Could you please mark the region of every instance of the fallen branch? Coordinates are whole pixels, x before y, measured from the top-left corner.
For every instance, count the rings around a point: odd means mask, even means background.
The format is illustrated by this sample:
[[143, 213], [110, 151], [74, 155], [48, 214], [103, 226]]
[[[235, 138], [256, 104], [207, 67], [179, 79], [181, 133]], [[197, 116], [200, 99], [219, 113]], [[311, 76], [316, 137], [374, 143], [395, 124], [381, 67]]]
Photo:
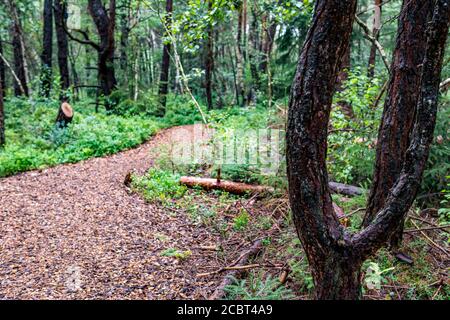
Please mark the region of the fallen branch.
[[260, 265], [246, 265], [249, 260], [259, 254], [263, 247], [261, 239], [254, 242], [251, 248], [244, 253], [237, 261], [236, 265], [235, 265], [233, 270], [227, 274], [221, 283], [216, 289], [213, 293], [207, 300], [217, 300], [222, 299], [225, 295], [225, 288], [233, 283], [234, 279], [242, 275], [242, 273], [246, 270], [251, 266], [254, 267]]
[[354, 196], [361, 195], [364, 193], [364, 189], [354, 186], [339, 183], [335, 182], [329, 182], [329, 187], [332, 192], [349, 196]]
[[239, 195], [250, 194], [258, 194], [269, 193], [274, 192], [272, 188], [264, 186], [258, 186], [235, 182], [229, 181], [206, 178], [200, 178], [184, 176], [180, 178], [180, 183], [189, 187], [200, 187], [206, 190], [220, 190]]

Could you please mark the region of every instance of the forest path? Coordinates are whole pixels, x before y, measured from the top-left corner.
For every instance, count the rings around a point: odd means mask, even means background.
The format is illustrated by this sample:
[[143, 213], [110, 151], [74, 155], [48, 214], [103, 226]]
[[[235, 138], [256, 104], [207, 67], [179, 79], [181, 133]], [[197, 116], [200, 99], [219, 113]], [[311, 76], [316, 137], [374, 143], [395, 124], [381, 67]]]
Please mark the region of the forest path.
[[137, 148], [102, 158], [97, 158], [74, 164], [62, 165], [40, 171], [33, 171], [6, 178], [0, 180], [0, 299], [146, 299], [203, 298], [208, 295], [211, 284], [197, 282], [195, 274], [208, 263], [208, 256], [194, 250], [192, 257], [185, 262], [180, 262], [173, 258], [161, 256], [161, 252], [168, 248], [177, 248], [181, 250], [194, 249], [200, 245], [211, 245], [217, 241], [206, 229], [192, 224], [186, 216], [169, 214], [146, 202], [136, 194], [130, 194], [122, 182], [130, 169], [142, 173], [152, 166], [150, 151], [159, 145], [168, 143], [174, 128], [163, 131], [147, 142]]

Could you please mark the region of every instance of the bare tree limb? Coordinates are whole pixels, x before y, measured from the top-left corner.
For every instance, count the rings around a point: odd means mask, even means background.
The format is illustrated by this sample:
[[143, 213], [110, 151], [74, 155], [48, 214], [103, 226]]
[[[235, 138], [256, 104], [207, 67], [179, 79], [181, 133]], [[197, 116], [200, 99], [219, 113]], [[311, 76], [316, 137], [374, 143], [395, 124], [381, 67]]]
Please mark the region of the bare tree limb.
[[356, 21], [358, 25], [362, 28], [364, 32], [364, 36], [375, 45], [389, 73], [390, 73], [390, 65], [387, 59], [387, 56], [384, 49], [379, 42], [372, 34], [372, 33], [369, 28], [361, 19], [356, 16]]

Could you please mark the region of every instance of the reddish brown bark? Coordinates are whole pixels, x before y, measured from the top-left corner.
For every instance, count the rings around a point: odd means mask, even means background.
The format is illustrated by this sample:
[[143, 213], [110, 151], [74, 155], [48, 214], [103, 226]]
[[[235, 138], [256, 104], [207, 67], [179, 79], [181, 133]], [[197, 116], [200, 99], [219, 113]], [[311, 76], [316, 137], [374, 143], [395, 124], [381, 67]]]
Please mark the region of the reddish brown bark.
[[[391, 69], [391, 77], [388, 87], [381, 125], [379, 131], [376, 153], [376, 160], [372, 187], [369, 195], [367, 211], [363, 224], [366, 228], [372, 222], [375, 216], [383, 207], [391, 189], [401, 173], [407, 149], [410, 143], [410, 135], [413, 128], [416, 108], [420, 95], [421, 67], [424, 58], [427, 39], [425, 30], [433, 12], [433, 2], [428, 0], [405, 1], [399, 19], [399, 29]], [[397, 248], [401, 240], [402, 225], [391, 242], [393, 250]]]
[[356, 0], [340, 1], [317, 0], [312, 25], [303, 48], [293, 86], [289, 106], [287, 134], [287, 167], [290, 201], [295, 225], [310, 264], [315, 285], [315, 296], [319, 299], [357, 299], [360, 295], [361, 266], [363, 261], [382, 247], [398, 228], [414, 201], [427, 160], [435, 126], [441, 69], [450, 18], [450, 0], [438, 0], [432, 21], [429, 25], [428, 42], [420, 49], [426, 52], [423, 67], [419, 101], [409, 147], [404, 158], [403, 169], [375, 220], [366, 228], [355, 234], [351, 234], [340, 225], [333, 207], [328, 185], [326, 165], [328, 128], [331, 104], [340, 63], [349, 41], [356, 7]]
[[228, 192], [234, 194], [241, 195], [249, 193], [263, 193], [272, 192], [273, 190], [268, 187], [262, 186], [258, 186], [241, 183], [230, 181], [221, 180], [205, 178], [187, 177], [180, 177], [180, 183], [189, 187], [200, 187], [206, 190], [220, 190]]
[[330, 193], [328, 187], [328, 176], [326, 171], [327, 131], [333, 95], [341, 61], [348, 47], [356, 8], [356, 0], [346, 1], [332, 1], [318, 0], [316, 4], [312, 24], [302, 51], [290, 98], [287, 134], [287, 150], [289, 193], [294, 222], [311, 267], [315, 285], [315, 294], [317, 299], [353, 299], [358, 297], [360, 289], [359, 278], [360, 274], [359, 267], [361, 263], [345, 245], [344, 239], [339, 239], [342, 235], [342, 228], [334, 212]]

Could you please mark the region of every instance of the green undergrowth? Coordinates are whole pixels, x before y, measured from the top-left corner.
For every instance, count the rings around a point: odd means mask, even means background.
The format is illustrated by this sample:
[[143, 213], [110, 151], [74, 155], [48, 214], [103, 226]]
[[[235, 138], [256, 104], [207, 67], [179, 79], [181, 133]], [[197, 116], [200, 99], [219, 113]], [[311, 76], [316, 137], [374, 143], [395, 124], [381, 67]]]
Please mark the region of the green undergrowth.
[[94, 157], [99, 157], [116, 153], [122, 150], [134, 147], [147, 139], [162, 126], [153, 119], [137, 116], [130, 116], [126, 117], [115, 115], [108, 115], [103, 112], [95, 113], [92, 106], [87, 103], [73, 103], [74, 111], [74, 119], [67, 129], [60, 129], [55, 126], [55, 120], [59, 105], [58, 101], [31, 101], [12, 99], [5, 104], [6, 116], [6, 146], [0, 150], [0, 177], [8, 176], [21, 172], [34, 169], [41, 169], [63, 163], [73, 163]]

